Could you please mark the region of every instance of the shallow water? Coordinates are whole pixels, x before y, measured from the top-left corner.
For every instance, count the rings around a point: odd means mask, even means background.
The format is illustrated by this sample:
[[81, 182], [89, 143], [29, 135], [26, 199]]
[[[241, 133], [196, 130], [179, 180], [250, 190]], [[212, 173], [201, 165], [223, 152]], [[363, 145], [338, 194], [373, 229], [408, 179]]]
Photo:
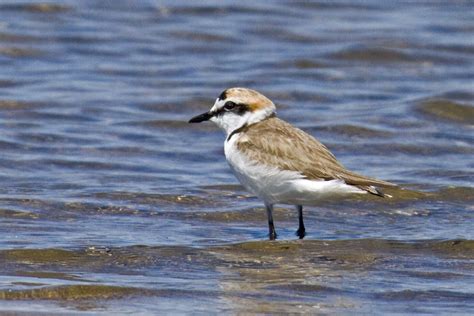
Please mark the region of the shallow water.
[[[368, 1], [361, 3], [272, 1], [257, 3], [174, 1], [56, 1], [42, 2], [9, 0], [0, 2], [0, 270], [0, 311], [27, 315], [39, 313], [148, 313], [171, 312], [283, 313], [296, 312], [329, 314], [370, 313], [474, 314], [474, 170], [474, 112], [472, 22], [473, 5], [468, 1], [390, 4]], [[280, 204], [274, 213], [280, 241], [268, 243], [265, 213], [261, 202], [240, 187], [223, 159], [223, 133], [210, 124], [187, 124], [188, 118], [209, 108], [222, 89], [236, 85], [254, 88], [269, 96], [277, 105], [278, 115], [321, 139], [349, 169], [400, 184], [403, 189], [389, 190], [392, 200], [364, 197], [321, 202], [321, 206], [305, 208], [308, 237], [302, 241], [295, 240], [296, 212]]]

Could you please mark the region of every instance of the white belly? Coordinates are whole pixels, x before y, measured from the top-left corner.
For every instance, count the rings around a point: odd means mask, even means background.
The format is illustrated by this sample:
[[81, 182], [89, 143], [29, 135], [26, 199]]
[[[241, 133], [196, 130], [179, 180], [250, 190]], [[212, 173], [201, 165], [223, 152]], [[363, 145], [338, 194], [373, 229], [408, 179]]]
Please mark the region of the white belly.
[[274, 204], [279, 203], [297, 205], [309, 205], [314, 204], [319, 200], [332, 197], [354, 193], [366, 193], [365, 191], [346, 184], [341, 180], [319, 181], [315, 181], [306, 179], [300, 173], [293, 171], [281, 170], [275, 167], [263, 165], [252, 161], [237, 150], [235, 144], [238, 134], [231, 138], [229, 142], [225, 141], [225, 152], [226, 158], [234, 174], [245, 188], [262, 199], [268, 204]]

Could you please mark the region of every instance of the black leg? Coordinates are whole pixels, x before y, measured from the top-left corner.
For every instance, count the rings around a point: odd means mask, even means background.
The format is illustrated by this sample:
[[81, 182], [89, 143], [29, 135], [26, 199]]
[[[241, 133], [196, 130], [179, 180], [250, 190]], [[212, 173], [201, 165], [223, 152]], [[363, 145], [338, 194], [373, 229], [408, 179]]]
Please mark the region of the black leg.
[[297, 229], [296, 234], [299, 238], [299, 239], [303, 239], [305, 236], [305, 228], [303, 218], [303, 206], [301, 205], [297, 205], [296, 207], [298, 212], [299, 226], [298, 231]]
[[269, 239], [271, 240], [275, 240], [277, 237], [273, 221], [273, 217], [272, 213], [273, 209], [273, 205], [266, 205], [267, 215], [268, 219], [269, 231]]

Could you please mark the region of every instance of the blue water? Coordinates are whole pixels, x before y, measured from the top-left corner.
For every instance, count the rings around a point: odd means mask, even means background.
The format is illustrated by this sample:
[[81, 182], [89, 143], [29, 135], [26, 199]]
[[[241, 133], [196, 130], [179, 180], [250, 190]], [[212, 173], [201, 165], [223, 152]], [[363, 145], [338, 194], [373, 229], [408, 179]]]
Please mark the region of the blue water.
[[[0, 290], [21, 293], [15, 298], [0, 296], [0, 312], [150, 313], [180, 311], [264, 313], [313, 312], [346, 314], [354, 310], [363, 313], [451, 313], [468, 314], [473, 312], [473, 144], [473, 5], [469, 1], [398, 3], [331, 1], [268, 1], [264, 2], [204, 1], [8, 1], [0, 1], [0, 261]], [[268, 275], [256, 276], [246, 270], [268, 269], [261, 253], [247, 252], [247, 245], [266, 248], [266, 221], [262, 203], [239, 186], [223, 158], [223, 133], [211, 124], [189, 125], [187, 119], [210, 108], [222, 89], [240, 85], [261, 91], [276, 103], [279, 116], [315, 136], [328, 146], [345, 166], [360, 173], [394, 182], [406, 190], [396, 191], [393, 200], [332, 201], [305, 210], [308, 235], [303, 244], [294, 243], [297, 221], [293, 209], [276, 209], [276, 223], [281, 243], [297, 247], [297, 252], [280, 252], [278, 244], [268, 252], [273, 261]], [[328, 241], [336, 254], [341, 240], [351, 243], [362, 239], [361, 251], [371, 253], [374, 240], [394, 240], [424, 249], [418, 256], [411, 251], [393, 254], [381, 245], [372, 254], [382, 260], [340, 259], [321, 261], [317, 252], [300, 259], [311, 244]], [[76, 285], [106, 285], [152, 291], [127, 294], [126, 304], [118, 293], [93, 298], [69, 294], [50, 300], [34, 290]], [[438, 253], [446, 245], [432, 243], [467, 239], [466, 244]], [[48, 253], [49, 249], [70, 251], [76, 259], [57, 264], [64, 254]], [[342, 278], [336, 290], [299, 286], [328, 286]], [[231, 258], [225, 247], [241, 259]], [[417, 274], [426, 267], [428, 275]]]

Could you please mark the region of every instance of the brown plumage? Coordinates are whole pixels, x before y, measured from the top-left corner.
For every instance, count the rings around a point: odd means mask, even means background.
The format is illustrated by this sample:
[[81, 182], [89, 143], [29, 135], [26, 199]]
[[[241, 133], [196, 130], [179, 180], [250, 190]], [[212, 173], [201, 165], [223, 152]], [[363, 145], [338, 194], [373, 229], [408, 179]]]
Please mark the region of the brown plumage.
[[363, 176], [347, 170], [324, 145], [310, 135], [295, 127], [276, 117], [271, 117], [251, 125], [243, 127], [240, 133], [242, 133], [236, 145], [241, 152], [253, 161], [257, 161], [262, 164], [276, 167], [280, 169], [299, 172], [305, 177], [310, 180], [329, 180], [338, 179], [343, 180], [346, 184], [355, 186], [372, 194], [384, 197], [382, 192], [374, 187], [391, 187], [396, 185], [392, 183]]
[[190, 119], [190, 124], [211, 120], [224, 130], [227, 136], [224, 148], [227, 161], [235, 174], [244, 187], [264, 200], [267, 214], [270, 240], [275, 240], [276, 234], [272, 213], [275, 203], [293, 204], [297, 208], [299, 225], [296, 234], [301, 240], [306, 234], [303, 218], [303, 205], [312, 205], [315, 201], [328, 197], [367, 192], [378, 196], [386, 197], [377, 187], [390, 187], [396, 184], [363, 176], [347, 170], [322, 143], [304, 132], [275, 117], [276, 108], [272, 101], [255, 90], [238, 87], [227, 89], [221, 93], [210, 110]]

